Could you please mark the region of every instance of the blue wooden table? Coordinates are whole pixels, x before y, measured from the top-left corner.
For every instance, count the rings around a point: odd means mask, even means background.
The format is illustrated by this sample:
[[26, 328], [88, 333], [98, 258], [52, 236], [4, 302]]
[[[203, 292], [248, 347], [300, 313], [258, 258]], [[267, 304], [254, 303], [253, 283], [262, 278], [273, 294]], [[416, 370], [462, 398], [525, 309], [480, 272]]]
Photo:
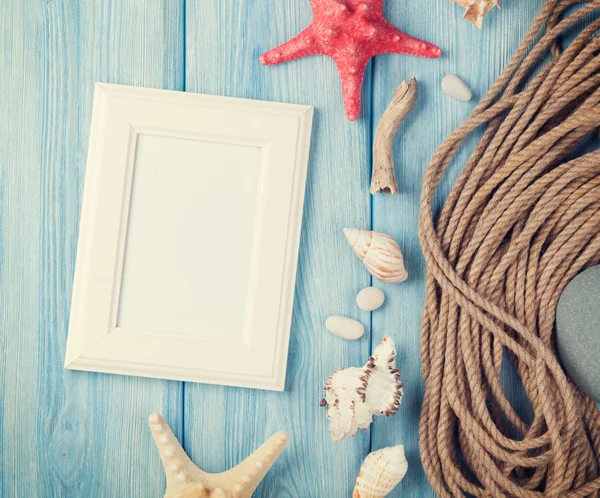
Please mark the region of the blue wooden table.
[[[418, 345], [425, 268], [417, 237], [418, 202], [422, 177], [430, 157], [446, 135], [463, 122], [475, 104], [452, 101], [441, 92], [440, 81], [447, 72], [461, 75], [480, 97], [506, 64], [544, 0], [507, 0], [487, 18], [482, 33], [461, 19], [462, 8], [446, 0], [386, 0], [385, 11], [397, 27], [443, 48], [443, 58], [434, 61], [397, 55], [379, 56], [368, 65], [364, 83], [362, 115], [357, 123], [348, 122], [344, 115], [339, 77], [331, 58], [309, 57], [274, 67], [261, 67], [258, 55], [292, 37], [312, 20], [309, 0], [0, 0], [0, 497], [163, 497], [164, 475], [145, 420], [150, 412], [162, 412], [194, 461], [207, 471], [221, 471], [238, 463], [272, 433], [283, 428], [292, 434], [289, 446], [258, 489], [255, 497], [338, 498], [349, 497], [361, 462], [371, 449], [404, 443], [409, 461], [409, 474], [390, 497], [434, 497], [420, 466], [417, 433], [422, 390]], [[63, 370], [94, 81], [315, 105], [315, 115], [286, 390], [280, 393]], [[395, 337], [406, 397], [396, 417], [377, 417], [371, 429], [337, 445], [331, 443], [324, 409], [319, 407], [323, 384], [334, 369], [362, 364], [385, 334]], [[385, 306], [371, 315], [356, 309], [355, 293], [372, 281], [341, 234], [344, 227], [371, 228], [390, 233], [400, 242], [411, 277], [398, 286], [381, 285], [388, 297]], [[420, 82], [420, 101], [399, 132], [395, 152], [401, 193], [393, 198], [368, 194], [374, 128], [399, 82], [414, 75]], [[333, 313], [363, 320], [368, 331], [359, 342], [346, 342], [325, 331], [324, 320]], [[447, 193], [458, 173], [458, 166], [449, 173], [441, 195]]]

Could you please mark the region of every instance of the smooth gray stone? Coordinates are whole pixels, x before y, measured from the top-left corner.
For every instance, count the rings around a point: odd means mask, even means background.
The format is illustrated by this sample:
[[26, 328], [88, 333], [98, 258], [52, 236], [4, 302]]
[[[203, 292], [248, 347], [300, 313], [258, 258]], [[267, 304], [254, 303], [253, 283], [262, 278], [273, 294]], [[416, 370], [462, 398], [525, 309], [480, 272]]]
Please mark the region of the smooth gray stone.
[[600, 402], [600, 265], [588, 269], [577, 276], [568, 284], [559, 300], [556, 318], [556, 333], [558, 353], [562, 364], [570, 377], [579, 388], [597, 402]]

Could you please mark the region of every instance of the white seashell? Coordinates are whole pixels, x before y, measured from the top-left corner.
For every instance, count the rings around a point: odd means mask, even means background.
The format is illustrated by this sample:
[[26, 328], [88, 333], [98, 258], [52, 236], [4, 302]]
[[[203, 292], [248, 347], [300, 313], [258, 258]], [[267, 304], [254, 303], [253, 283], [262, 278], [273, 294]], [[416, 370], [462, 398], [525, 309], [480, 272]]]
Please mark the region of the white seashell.
[[401, 401], [403, 391], [402, 383], [399, 379], [399, 370], [395, 368], [395, 358], [396, 354], [394, 342], [390, 337], [385, 336], [364, 367], [348, 368], [338, 371], [331, 375], [324, 387], [327, 396], [321, 401], [321, 406], [328, 406], [327, 418], [331, 421], [329, 427], [334, 444], [349, 436], [354, 436], [359, 429], [368, 429], [373, 420], [371, 415], [394, 415], [397, 411]]
[[355, 320], [341, 316], [331, 316], [326, 321], [326, 328], [335, 335], [341, 338], [349, 340], [356, 340], [363, 336], [364, 332], [364, 328], [363, 324]]
[[369, 273], [382, 282], [391, 283], [398, 283], [402, 282], [408, 278], [408, 273], [404, 266], [402, 253], [398, 245], [394, 239], [385, 233], [363, 230], [345, 228], [344, 233], [348, 241], [355, 253], [363, 262]]
[[473, 23], [478, 29], [482, 28], [484, 16], [492, 9], [496, 7], [500, 8], [500, 0], [451, 0], [463, 6], [466, 10], [463, 17]]
[[466, 102], [471, 100], [472, 96], [472, 92], [462, 79], [455, 75], [449, 74], [443, 78], [442, 83], [442, 89], [447, 95], [460, 101]]
[[356, 298], [356, 302], [358, 307], [364, 311], [373, 311], [381, 307], [385, 300], [385, 296], [382, 290], [375, 287], [367, 287], [359, 292]]
[[396, 485], [403, 479], [408, 469], [408, 463], [405, 456], [403, 444], [393, 447], [389, 447], [378, 450], [371, 453], [367, 456], [362, 465], [357, 478], [352, 498], [378, 498], [387, 496]]

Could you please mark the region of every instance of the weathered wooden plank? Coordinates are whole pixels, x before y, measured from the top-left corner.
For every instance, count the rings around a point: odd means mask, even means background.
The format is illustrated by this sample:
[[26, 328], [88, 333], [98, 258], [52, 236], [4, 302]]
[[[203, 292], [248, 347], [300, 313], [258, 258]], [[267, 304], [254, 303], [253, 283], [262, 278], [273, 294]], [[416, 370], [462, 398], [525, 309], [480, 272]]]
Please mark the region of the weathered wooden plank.
[[[391, 21], [401, 29], [438, 45], [445, 51], [442, 58], [434, 61], [394, 55], [379, 57], [375, 63], [373, 91], [375, 126], [399, 83], [414, 75], [418, 79], [420, 95], [418, 103], [398, 132], [394, 156], [400, 189], [399, 196], [376, 196], [373, 201], [374, 228], [395, 236], [403, 250], [410, 277], [408, 281], [396, 286], [383, 286], [387, 296], [386, 308], [373, 314], [373, 347], [386, 332], [395, 338], [399, 354], [397, 360], [405, 387], [405, 397], [398, 414], [388, 420], [377, 420], [372, 429], [372, 449], [404, 443], [409, 463], [409, 473], [390, 497], [435, 497], [428, 484], [420, 463], [418, 443], [418, 427], [423, 390], [420, 374], [419, 343], [420, 318], [424, 296], [425, 265], [419, 245], [417, 231], [419, 203], [422, 179], [430, 158], [444, 138], [465, 120], [477, 101], [497, 77], [514, 52], [544, 0], [528, 2], [503, 2], [502, 11], [496, 10], [487, 16], [483, 30], [479, 31], [461, 18], [463, 10], [460, 6], [447, 0], [423, 0], [419, 2], [386, 2], [386, 11]], [[474, 90], [474, 99], [467, 104], [449, 99], [441, 90], [441, 80], [448, 72], [460, 75]], [[440, 190], [440, 202], [449, 192], [470, 150], [467, 145], [447, 176]]]
[[181, 383], [63, 371], [63, 365], [94, 81], [98, 80], [181, 90], [183, 78], [183, 32], [182, 1], [160, 0], [99, 0], [95, 2], [6, 0], [0, 7], [0, 69], [3, 75], [1, 96], [0, 199], [0, 402], [0, 496], [93, 497], [159, 496], [163, 485], [162, 473], [145, 421], [151, 411], [162, 411], [180, 429]]
[[[417, 239], [417, 215], [421, 181], [428, 159], [445, 136], [465, 119], [473, 105], [450, 101], [439, 89], [440, 80], [448, 71], [462, 75], [480, 97], [507, 61], [543, 2], [505, 2], [502, 11], [491, 14], [481, 34], [461, 19], [461, 7], [444, 0], [385, 3], [390, 20], [400, 28], [442, 46], [446, 56], [435, 62], [395, 55], [380, 56], [365, 77], [363, 114], [358, 124], [345, 121], [339, 79], [332, 60], [316, 56], [265, 69], [258, 64], [259, 53], [288, 39], [311, 21], [309, 1], [192, 0], [98, 0], [94, 2], [6, 0], [0, 3], [0, 72], [10, 77], [0, 79], [0, 129], [0, 496], [160, 496], [164, 480], [144, 419], [151, 411], [162, 411], [193, 457], [206, 470], [219, 471], [238, 463], [270, 434], [282, 428], [292, 433], [291, 443], [255, 496], [348, 497], [362, 458], [373, 448], [404, 442], [412, 470], [393, 496], [433, 496], [419, 465], [417, 431], [422, 389], [419, 378], [418, 339], [423, 289], [424, 267]], [[286, 392], [282, 394], [202, 385], [186, 385], [170, 382], [62, 371], [93, 87], [94, 80], [177, 89], [226, 95], [313, 104], [316, 109]], [[354, 296], [370, 279], [342, 237], [343, 226], [369, 227], [371, 216], [368, 188], [371, 134], [396, 85], [414, 74], [422, 84], [420, 102], [400, 131], [395, 150], [402, 194], [373, 200], [373, 226], [397, 237], [405, 253], [412, 280], [399, 286], [384, 286], [388, 304], [372, 316], [374, 334], [352, 344], [333, 337], [323, 327], [326, 316], [336, 313], [359, 318], [368, 326], [370, 316], [355, 309]], [[377, 420], [371, 431], [334, 446], [329, 439], [324, 409], [318, 407], [323, 382], [333, 370], [362, 363], [386, 332], [396, 338], [407, 397], [397, 417]], [[454, 167], [439, 198], [448, 192], [459, 170]]]
[[40, 81], [35, 77], [39, 64], [36, 58], [36, 38], [24, 28], [41, 22], [41, 13], [33, 12], [28, 20], [24, 19], [20, 2], [12, 1], [0, 4], [0, 17], [2, 24], [0, 31], [0, 69], [4, 75], [11, 75], [0, 80], [0, 223], [0, 401], [0, 496], [11, 496], [19, 483], [38, 481], [38, 471], [30, 462], [37, 446], [30, 430], [36, 426], [36, 414], [28, 403], [27, 395], [37, 391], [38, 380], [33, 367], [38, 361], [38, 336], [27, 333], [38, 328], [37, 310], [40, 302], [37, 289], [30, 287], [39, 272], [40, 258], [30, 258], [29, 248], [37, 246], [41, 230], [39, 214], [40, 203], [40, 170], [34, 166], [38, 160], [41, 143], [41, 122], [29, 118], [36, 115], [41, 97], [39, 89]]
[[[356, 292], [368, 283], [368, 276], [347, 245], [342, 233], [344, 226], [368, 227], [370, 222], [367, 151], [370, 147], [370, 73], [366, 74], [365, 102], [359, 123], [350, 123], [345, 118], [338, 75], [332, 60], [324, 57], [305, 58], [274, 67], [261, 67], [258, 61], [260, 53], [287, 40], [309, 24], [312, 16], [309, 1], [282, 2], [275, 0], [188, 0], [186, 31], [186, 89], [190, 91], [316, 105], [309, 171], [286, 389], [282, 394], [189, 384], [185, 385], [185, 445], [195, 460], [205, 468], [216, 472], [236, 464], [276, 430], [283, 429], [291, 432], [291, 443], [256, 493], [256, 497], [349, 497], [363, 454], [368, 451], [369, 438], [366, 432], [334, 446], [330, 439], [324, 409], [318, 406], [323, 394], [322, 385], [334, 370], [363, 363], [369, 352], [368, 332], [359, 342], [346, 342], [331, 335], [323, 328], [326, 317], [334, 313], [369, 319], [367, 314], [361, 315], [354, 303]], [[224, 202], [227, 202], [227, 189], [223, 188]]]

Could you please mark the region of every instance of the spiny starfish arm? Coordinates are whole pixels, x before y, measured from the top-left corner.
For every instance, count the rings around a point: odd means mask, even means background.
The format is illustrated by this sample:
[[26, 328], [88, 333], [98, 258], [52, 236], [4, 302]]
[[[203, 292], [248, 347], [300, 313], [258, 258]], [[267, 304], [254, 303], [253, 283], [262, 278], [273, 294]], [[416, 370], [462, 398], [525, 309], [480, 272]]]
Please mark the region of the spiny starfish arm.
[[442, 51], [436, 46], [414, 38], [398, 30], [386, 20], [382, 10], [383, 0], [310, 0], [315, 15], [311, 25], [290, 41], [262, 55], [260, 61], [263, 65], [271, 65], [310, 55], [323, 54], [334, 58], [341, 76], [346, 114], [350, 120], [357, 120], [360, 111], [361, 87], [364, 70], [369, 59], [381, 53], [392, 53], [409, 54], [429, 58], [438, 58]]
[[224, 473], [213, 476], [222, 481], [224, 487], [227, 483], [236, 482], [240, 492], [243, 492], [243, 496], [251, 496], [258, 485], [271, 467], [278, 458], [288, 442], [289, 437], [286, 432], [280, 431], [272, 436], [252, 454], [237, 466]]
[[[176, 482], [185, 482], [189, 477], [184, 470], [193, 464], [187, 455], [165, 420], [160, 414], [151, 414], [148, 420], [154, 440], [158, 450], [166, 475], [168, 487]], [[201, 472], [198, 468], [198, 472]]]
[[347, 116], [350, 121], [355, 121], [359, 117], [361, 106], [361, 100], [362, 82], [368, 59], [364, 60], [357, 60], [352, 64], [348, 64], [347, 59], [336, 56], [332, 56], [338, 68], [342, 84], [342, 89], [345, 111]]
[[443, 51], [438, 47], [432, 44], [411, 36], [391, 26], [389, 26], [377, 41], [381, 53], [393, 53], [414, 55], [426, 58], [439, 58]]
[[285, 447], [289, 438], [288, 434], [284, 432], [276, 433], [242, 463], [228, 471], [216, 474], [209, 474], [198, 468], [189, 458], [172, 432], [164, 418], [158, 414], [152, 414], [148, 420], [152, 434], [160, 455], [167, 478], [167, 487], [165, 498], [176, 496], [184, 498], [251, 498], [252, 494]]
[[314, 55], [323, 53], [322, 48], [317, 37], [314, 36], [313, 29], [311, 25], [292, 39], [281, 45], [264, 53], [260, 58], [261, 65], [272, 65], [277, 64], [298, 58], [306, 56]]

